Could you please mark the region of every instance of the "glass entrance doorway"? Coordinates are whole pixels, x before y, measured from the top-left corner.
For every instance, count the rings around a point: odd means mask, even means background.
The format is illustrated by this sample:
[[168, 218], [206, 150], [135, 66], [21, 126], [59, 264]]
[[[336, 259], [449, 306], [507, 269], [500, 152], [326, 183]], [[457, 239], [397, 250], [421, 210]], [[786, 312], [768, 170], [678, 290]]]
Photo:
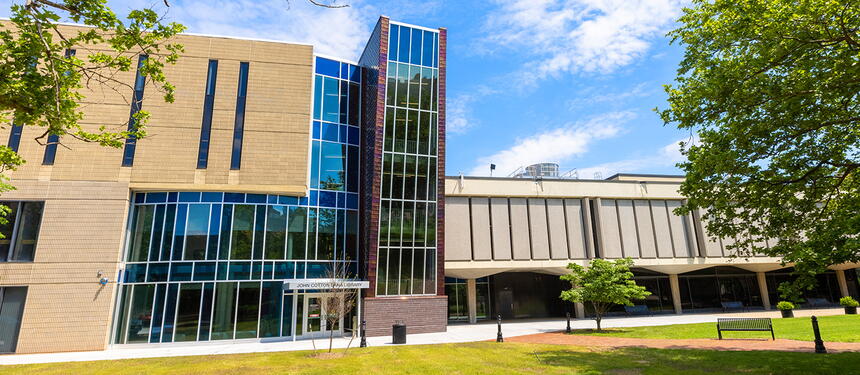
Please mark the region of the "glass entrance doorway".
[[307, 294], [303, 300], [303, 320], [301, 337], [326, 337], [331, 333], [338, 335], [342, 334], [342, 316], [329, 328], [330, 322], [326, 318], [329, 312], [326, 311], [326, 305], [323, 300], [323, 296], [316, 294]]

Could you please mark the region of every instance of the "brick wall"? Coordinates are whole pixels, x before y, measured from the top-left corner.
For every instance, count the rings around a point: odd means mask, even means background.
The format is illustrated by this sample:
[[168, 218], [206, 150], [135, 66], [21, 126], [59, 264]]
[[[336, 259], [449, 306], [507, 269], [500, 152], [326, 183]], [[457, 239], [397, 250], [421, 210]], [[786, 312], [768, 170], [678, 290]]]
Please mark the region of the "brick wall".
[[367, 336], [382, 336], [391, 335], [391, 329], [393, 324], [398, 321], [403, 321], [407, 327], [407, 334], [438, 332], [445, 332], [447, 325], [447, 311], [448, 305], [446, 296], [417, 296], [404, 298], [398, 297], [387, 297], [367, 298], [363, 299], [363, 317], [366, 321], [366, 328]]

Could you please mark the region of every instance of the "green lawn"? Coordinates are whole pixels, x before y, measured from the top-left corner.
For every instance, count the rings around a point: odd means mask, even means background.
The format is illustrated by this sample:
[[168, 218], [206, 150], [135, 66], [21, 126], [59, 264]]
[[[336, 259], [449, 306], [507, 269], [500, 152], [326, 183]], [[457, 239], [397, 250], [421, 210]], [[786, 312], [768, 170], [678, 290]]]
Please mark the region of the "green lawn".
[[561, 346], [512, 343], [479, 342], [479, 343], [386, 347], [376, 347], [350, 350], [345, 357], [337, 359], [308, 358], [308, 352], [291, 352], [143, 359], [0, 367], [3, 375], [22, 374], [310, 374], [505, 374], [513, 373], [536, 374], [722, 374], [732, 373], [755, 374], [842, 374], [850, 372], [860, 361], [860, 353], [826, 354], [775, 352], [734, 352], [632, 348], [613, 350]]
[[[592, 330], [574, 330], [574, 334], [585, 334], [601, 336], [643, 338], [676, 339], [705, 338], [717, 338], [716, 323], [697, 323], [695, 324], [685, 324], [645, 327], [619, 328], [606, 329], [602, 332], [596, 332]], [[820, 317], [819, 325], [823, 341], [848, 342], [860, 342], [860, 315], [837, 315]], [[773, 319], [774, 331], [776, 338], [810, 341], [814, 339], [810, 317], [803, 318], [783, 318]], [[759, 338], [770, 337], [770, 332], [723, 332], [723, 338]]]

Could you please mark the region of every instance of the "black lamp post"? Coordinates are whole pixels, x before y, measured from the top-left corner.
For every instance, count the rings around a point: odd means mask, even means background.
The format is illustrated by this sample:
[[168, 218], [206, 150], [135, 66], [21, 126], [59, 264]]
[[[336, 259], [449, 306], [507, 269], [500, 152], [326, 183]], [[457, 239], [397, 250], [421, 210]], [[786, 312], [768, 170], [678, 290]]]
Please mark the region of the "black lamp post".
[[504, 342], [503, 335], [502, 337], [501, 322], [501, 314], [498, 314], [498, 319], [497, 317], [498, 325], [498, 330], [496, 342]]
[[826, 349], [820, 335], [818, 321], [816, 316], [812, 316], [811, 318], [814, 334], [815, 349], [815, 353], [827, 353]]
[[360, 330], [360, 347], [367, 347], [366, 334], [366, 321], [362, 319]]

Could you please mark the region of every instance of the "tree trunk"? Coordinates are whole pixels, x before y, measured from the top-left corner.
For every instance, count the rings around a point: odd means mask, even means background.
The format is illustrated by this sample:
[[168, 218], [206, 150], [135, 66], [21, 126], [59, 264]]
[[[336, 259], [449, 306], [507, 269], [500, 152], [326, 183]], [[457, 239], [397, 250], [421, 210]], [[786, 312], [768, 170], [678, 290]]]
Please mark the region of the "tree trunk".
[[330, 337], [329, 348], [328, 352], [331, 353], [332, 349], [333, 341], [333, 330], [329, 330], [330, 333]]
[[595, 317], [597, 327], [597, 331], [601, 331], [601, 322], [602, 318], [600, 314], [596, 314]]

